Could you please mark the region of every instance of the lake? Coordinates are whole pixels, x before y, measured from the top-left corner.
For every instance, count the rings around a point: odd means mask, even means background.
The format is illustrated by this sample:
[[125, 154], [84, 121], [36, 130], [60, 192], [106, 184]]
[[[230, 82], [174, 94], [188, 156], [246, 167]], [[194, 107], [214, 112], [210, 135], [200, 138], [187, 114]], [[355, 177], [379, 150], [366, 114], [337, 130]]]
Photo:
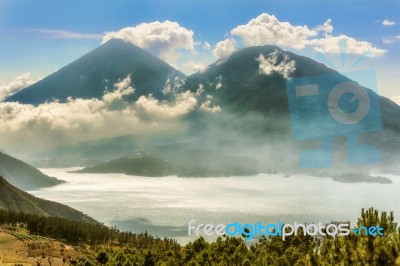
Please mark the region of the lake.
[[300, 175], [286, 178], [281, 175], [261, 175], [241, 177], [191, 178], [170, 176], [166, 177], [148, 177], [130, 176], [123, 174], [80, 174], [67, 172], [78, 168], [67, 169], [39, 169], [46, 174], [69, 182], [58, 186], [28, 192], [38, 197], [62, 203], [79, 210], [107, 225], [115, 225], [121, 230], [129, 230], [133, 232], [147, 231], [153, 235], [175, 237], [181, 244], [196, 239], [187, 235], [187, 222], [195, 218], [196, 223], [230, 223], [236, 221], [243, 223], [266, 222], [310, 222], [351, 221], [353, 225], [359, 216], [362, 208], [374, 207], [380, 210], [395, 211], [395, 217], [400, 217], [400, 177], [384, 175], [392, 180], [393, 184], [356, 183], [352, 184], [335, 182], [328, 178], [313, 177]]

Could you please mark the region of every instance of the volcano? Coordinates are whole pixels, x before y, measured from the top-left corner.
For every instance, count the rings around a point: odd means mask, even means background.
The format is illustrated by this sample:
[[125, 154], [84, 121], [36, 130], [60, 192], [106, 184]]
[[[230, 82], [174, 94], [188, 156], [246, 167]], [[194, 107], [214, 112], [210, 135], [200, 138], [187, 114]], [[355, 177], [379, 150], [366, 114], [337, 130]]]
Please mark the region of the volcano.
[[119, 39], [112, 39], [73, 62], [45, 78], [34, 84], [5, 99], [4, 102], [16, 102], [37, 105], [55, 100], [62, 102], [66, 102], [69, 97], [74, 98], [81, 98], [85, 99], [100, 98], [108, 91], [113, 90], [113, 84], [130, 75], [135, 87], [135, 93], [129, 100], [135, 100], [141, 95], [153, 94], [154, 97], [161, 97], [163, 88], [168, 80], [172, 80], [176, 77], [183, 78], [186, 76], [163, 61], [152, 55], [146, 51], [132, 44], [123, 41]]

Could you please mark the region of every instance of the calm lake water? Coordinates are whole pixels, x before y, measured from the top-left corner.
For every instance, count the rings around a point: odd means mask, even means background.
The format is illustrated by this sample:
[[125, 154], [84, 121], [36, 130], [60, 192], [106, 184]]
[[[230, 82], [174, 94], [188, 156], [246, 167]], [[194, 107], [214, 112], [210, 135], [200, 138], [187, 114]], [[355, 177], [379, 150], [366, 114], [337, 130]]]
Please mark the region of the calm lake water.
[[107, 225], [115, 225], [121, 230], [129, 230], [133, 232], [147, 231], [153, 235], [173, 237], [183, 244], [196, 238], [187, 236], [187, 223], [194, 218], [197, 223], [230, 223], [236, 221], [244, 223], [265, 222], [311, 222], [350, 221], [354, 224], [359, 216], [362, 208], [374, 207], [380, 210], [393, 210], [396, 217], [400, 217], [400, 177], [384, 175], [392, 180], [394, 184], [368, 184], [364, 183], [348, 184], [335, 182], [328, 178], [304, 176], [293, 176], [286, 178], [281, 175], [263, 175], [240, 177], [203, 178], [163, 177], [142, 177], [119, 174], [84, 174], [68, 173], [69, 169], [39, 169], [45, 173], [68, 182], [54, 187], [29, 192], [36, 196], [65, 204], [81, 211]]

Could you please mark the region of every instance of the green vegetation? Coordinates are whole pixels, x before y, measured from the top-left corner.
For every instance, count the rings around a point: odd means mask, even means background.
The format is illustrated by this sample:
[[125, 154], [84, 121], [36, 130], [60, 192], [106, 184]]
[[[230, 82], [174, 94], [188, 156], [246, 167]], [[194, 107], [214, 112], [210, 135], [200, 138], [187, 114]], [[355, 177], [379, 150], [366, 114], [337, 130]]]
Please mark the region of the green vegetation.
[[109, 228], [105, 226], [71, 221], [62, 218], [46, 217], [6, 211], [0, 211], [0, 224], [26, 227], [31, 234], [39, 234], [76, 244], [85, 245], [92, 251], [93, 256], [80, 258], [79, 265], [235, 265], [400, 265], [400, 231], [394, 219], [393, 213], [380, 212], [372, 208], [362, 211], [361, 216], [358, 220], [357, 227], [378, 225], [384, 229], [384, 236], [358, 236], [353, 234], [341, 237], [305, 236], [301, 234], [287, 238], [285, 242], [279, 237], [261, 237], [257, 243], [248, 247], [243, 237], [220, 237], [212, 243], [207, 242], [201, 237], [183, 247], [173, 240], [153, 237], [146, 233], [140, 234], [134, 234], [127, 232], [121, 232], [115, 228]]
[[5, 176], [8, 182], [17, 187], [21, 189], [27, 190], [46, 187], [52, 186], [65, 182], [52, 177], [50, 177], [44, 174], [37, 169], [24, 162], [10, 156], [6, 154], [0, 152], [0, 175]]
[[56, 217], [47, 217], [19, 212], [0, 210], [0, 224], [14, 227], [21, 226], [26, 228], [30, 234], [66, 241], [67, 243], [76, 244], [85, 244], [94, 245], [103, 243], [116, 244], [121, 245], [126, 244], [137, 247], [150, 247], [158, 245], [179, 245], [173, 240], [156, 238], [146, 233], [138, 234], [134, 234], [130, 232], [121, 232], [114, 227], [110, 228], [101, 224], [90, 223], [78, 221], [72, 221], [64, 218]]
[[57, 216], [67, 218], [71, 220], [80, 221], [84, 221], [94, 223], [98, 223], [94, 219], [86, 215], [79, 211], [62, 204], [38, 198], [33, 196], [28, 193], [21, 190], [13, 186], [9, 183], [0, 175], [0, 209], [10, 210], [12, 211], [23, 212], [45, 216]]

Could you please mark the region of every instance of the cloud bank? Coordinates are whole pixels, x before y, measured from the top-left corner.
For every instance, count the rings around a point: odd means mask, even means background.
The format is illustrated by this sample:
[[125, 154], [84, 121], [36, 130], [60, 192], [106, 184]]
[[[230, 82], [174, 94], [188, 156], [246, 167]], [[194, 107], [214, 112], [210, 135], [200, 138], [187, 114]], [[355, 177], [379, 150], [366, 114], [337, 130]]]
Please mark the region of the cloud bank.
[[[213, 46], [207, 41], [195, 41], [193, 31], [175, 22], [167, 20], [163, 22], [157, 21], [139, 24], [135, 26], [123, 28], [119, 30], [105, 33], [102, 39], [103, 43], [115, 37], [138, 46], [146, 50], [175, 67], [188, 74], [205, 70], [205, 66], [212, 63], [212, 57], [218, 59], [227, 58], [240, 47], [245, 46], [276, 45], [285, 48], [289, 48], [297, 50], [309, 49], [326, 54], [340, 54], [340, 43], [346, 43], [346, 53], [356, 55], [362, 55], [370, 57], [378, 57], [385, 54], [386, 50], [375, 47], [372, 43], [341, 34], [335, 36], [331, 18], [313, 28], [308, 25], [294, 25], [289, 22], [281, 21], [274, 15], [263, 13], [244, 24], [238, 25], [231, 30], [226, 38], [218, 42]], [[382, 41], [388, 43], [396, 42], [396, 38], [387, 38]], [[385, 25], [393, 25], [394, 21], [384, 20]]]
[[241, 37], [246, 46], [252, 46], [268, 44], [273, 44], [283, 46], [288, 46], [296, 49], [300, 49], [304, 48], [308, 39], [318, 34], [316, 31], [308, 28], [307, 26], [293, 26], [287, 22], [281, 22], [273, 15], [264, 13], [251, 20], [247, 24], [238, 26], [231, 30], [231, 34]]
[[253, 19], [246, 24], [238, 26], [231, 30], [231, 35], [240, 37], [243, 42], [246, 46], [250, 46], [271, 44], [300, 50], [309, 47], [319, 52], [334, 54], [340, 54], [340, 49], [339, 42], [343, 41], [347, 42], [347, 54], [361, 55], [364, 54], [370, 57], [378, 57], [384, 55], [386, 51], [375, 47], [369, 42], [357, 40], [351, 37], [344, 35], [335, 36], [332, 34], [334, 29], [329, 18], [324, 24], [311, 29], [306, 25], [293, 25], [288, 22], [281, 22], [273, 15], [264, 13]]
[[0, 146], [5, 147], [12, 147], [46, 148], [61, 145], [73, 144], [80, 141], [132, 134], [133, 135], [153, 134], [163, 132], [183, 132], [187, 129], [180, 119], [197, 107], [197, 100], [193, 94], [189, 92], [177, 93], [170, 102], [162, 102], [150, 96], [141, 96], [138, 101], [129, 103], [123, 100], [125, 96], [135, 93], [133, 79], [129, 76], [114, 85], [114, 90], [107, 93], [100, 99], [75, 99], [69, 98], [65, 104], [55, 101], [42, 104], [38, 106], [13, 102], [0, 102]]

